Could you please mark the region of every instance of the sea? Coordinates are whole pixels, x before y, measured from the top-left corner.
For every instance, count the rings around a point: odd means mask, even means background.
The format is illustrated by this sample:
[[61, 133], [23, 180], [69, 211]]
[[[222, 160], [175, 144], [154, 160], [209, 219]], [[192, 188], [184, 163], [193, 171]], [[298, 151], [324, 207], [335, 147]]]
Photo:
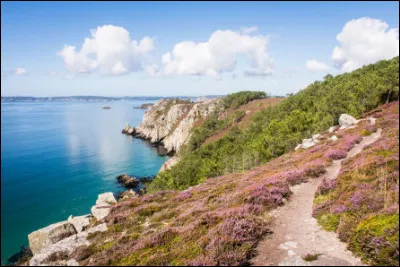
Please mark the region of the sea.
[[[2, 265], [23, 247], [28, 245], [28, 234], [38, 229], [66, 219], [71, 215], [77, 216], [89, 214], [91, 206], [95, 204], [98, 194], [112, 191], [115, 195], [125, 190], [117, 183], [116, 176], [123, 173], [140, 177], [156, 175], [163, 163], [167, 160], [167, 156], [160, 155], [156, 149], [147, 142], [121, 133], [125, 123], [135, 126], [141, 122], [145, 110], [132, 108], [142, 104], [156, 101], [137, 100], [108, 102], [74, 102], [1, 102], [1, 259]], [[102, 109], [106, 105], [112, 109]]]

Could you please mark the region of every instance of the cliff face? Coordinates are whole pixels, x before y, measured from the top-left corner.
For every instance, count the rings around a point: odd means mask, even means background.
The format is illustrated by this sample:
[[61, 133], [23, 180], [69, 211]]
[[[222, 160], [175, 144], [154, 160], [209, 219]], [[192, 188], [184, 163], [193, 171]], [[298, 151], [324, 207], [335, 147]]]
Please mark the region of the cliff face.
[[193, 105], [188, 102], [184, 101], [176, 100], [170, 100], [161, 100], [156, 103], [145, 112], [141, 125], [140, 123], [136, 128], [136, 132], [137, 136], [147, 139], [152, 143], [156, 143], [161, 141], [167, 136], [174, 126], [181, 118]]
[[142, 123], [136, 127], [136, 135], [146, 139], [153, 143], [162, 142], [168, 152], [179, 151], [180, 147], [189, 140], [190, 131], [198, 120], [207, 118], [217, 107], [220, 99], [213, 99], [195, 103], [189, 103], [188, 101], [164, 99], [157, 102], [145, 112]]

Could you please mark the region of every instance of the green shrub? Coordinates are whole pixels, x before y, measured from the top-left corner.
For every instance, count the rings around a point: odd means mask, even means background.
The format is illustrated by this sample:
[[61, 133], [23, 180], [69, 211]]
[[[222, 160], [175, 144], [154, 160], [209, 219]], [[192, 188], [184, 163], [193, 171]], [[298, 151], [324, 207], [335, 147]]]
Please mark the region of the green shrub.
[[399, 265], [399, 217], [398, 213], [393, 215], [379, 215], [373, 216], [366, 220], [361, 222], [356, 228], [356, 232], [350, 243], [350, 247], [354, 252], [365, 260], [374, 265], [381, 265], [394, 266]]
[[237, 108], [242, 105], [246, 104], [251, 101], [257, 99], [267, 98], [268, 96], [265, 92], [261, 91], [240, 91], [242, 92], [233, 93], [226, 96], [223, 100], [223, 104], [225, 108]]

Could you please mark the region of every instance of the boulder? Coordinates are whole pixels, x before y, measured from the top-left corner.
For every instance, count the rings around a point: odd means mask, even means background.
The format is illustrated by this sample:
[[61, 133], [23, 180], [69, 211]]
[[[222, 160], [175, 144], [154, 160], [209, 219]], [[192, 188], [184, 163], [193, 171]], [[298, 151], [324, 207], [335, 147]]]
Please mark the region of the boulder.
[[33, 254], [38, 253], [42, 249], [46, 247], [56, 243], [61, 240], [77, 233], [77, 232], [73, 224], [67, 221], [64, 221], [52, 224], [46, 227], [33, 232], [28, 235], [29, 246]]
[[296, 151], [302, 147], [302, 144], [298, 144], [295, 148], [295, 152]]
[[352, 115], [345, 114], [341, 114], [341, 116], [339, 118], [339, 123], [342, 129], [345, 128], [355, 125], [358, 123], [358, 120], [351, 116]]
[[[82, 232], [73, 235], [61, 240], [56, 243], [43, 248], [40, 252], [34, 255], [29, 261], [29, 266], [34, 266], [43, 265], [43, 262], [47, 260], [52, 253], [61, 252], [63, 251], [71, 254], [73, 250], [80, 246], [86, 245], [87, 246], [91, 244], [87, 239], [88, 234], [96, 232], [103, 232], [107, 230], [107, 225], [104, 223], [99, 225]], [[71, 264], [76, 264], [74, 261], [68, 261], [67, 264], [68, 266], [77, 266]], [[71, 265], [68, 264], [70, 262]]]
[[312, 140], [316, 143], [320, 142], [319, 141], [319, 139], [318, 139], [320, 136], [320, 134], [316, 134], [312, 136]]
[[97, 220], [101, 220], [104, 218], [109, 214], [111, 205], [112, 204], [116, 203], [116, 201], [112, 193], [111, 192], [107, 192], [99, 195], [95, 206], [92, 206], [91, 211], [93, 215]]
[[139, 196], [140, 195], [131, 189], [130, 189], [128, 190], [127, 190], [123, 192], [119, 195], [119, 200], [123, 200], [122, 201], [129, 199], [134, 198]]
[[77, 232], [78, 233], [84, 230], [90, 223], [90, 218], [93, 216], [89, 215], [79, 216], [75, 217], [71, 215], [68, 219], [67, 221], [71, 223], [75, 228], [75, 229]]
[[315, 143], [312, 138], [308, 139], [303, 139], [302, 143], [302, 147], [303, 149], [307, 149], [315, 145]]
[[129, 188], [134, 188], [139, 184], [139, 180], [137, 178], [129, 176], [125, 174], [123, 174], [116, 177], [119, 183], [123, 185], [124, 187]]
[[134, 127], [130, 126], [129, 126], [127, 123], [122, 131], [122, 133], [130, 135], [134, 135], [136, 131]]
[[337, 128], [337, 126], [331, 126], [328, 131], [329, 133], [333, 133]]
[[336, 141], [338, 138], [336, 135], [332, 135], [334, 136], [330, 137], [330, 140]]

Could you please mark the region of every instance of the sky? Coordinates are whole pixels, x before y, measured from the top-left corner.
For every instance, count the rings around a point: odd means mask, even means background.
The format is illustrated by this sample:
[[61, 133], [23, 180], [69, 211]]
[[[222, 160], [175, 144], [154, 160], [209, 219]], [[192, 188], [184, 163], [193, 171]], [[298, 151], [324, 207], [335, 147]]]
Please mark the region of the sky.
[[61, 96], [84, 95], [109, 96], [193, 96], [226, 94], [243, 90], [261, 90], [274, 95], [284, 95], [297, 92], [316, 80], [321, 80], [328, 73], [334, 75], [351, 71], [382, 59], [389, 59], [399, 55], [399, 5], [398, 1], [353, 2], [140, 2], [9, 2], [1, 1], [1, 96]]

